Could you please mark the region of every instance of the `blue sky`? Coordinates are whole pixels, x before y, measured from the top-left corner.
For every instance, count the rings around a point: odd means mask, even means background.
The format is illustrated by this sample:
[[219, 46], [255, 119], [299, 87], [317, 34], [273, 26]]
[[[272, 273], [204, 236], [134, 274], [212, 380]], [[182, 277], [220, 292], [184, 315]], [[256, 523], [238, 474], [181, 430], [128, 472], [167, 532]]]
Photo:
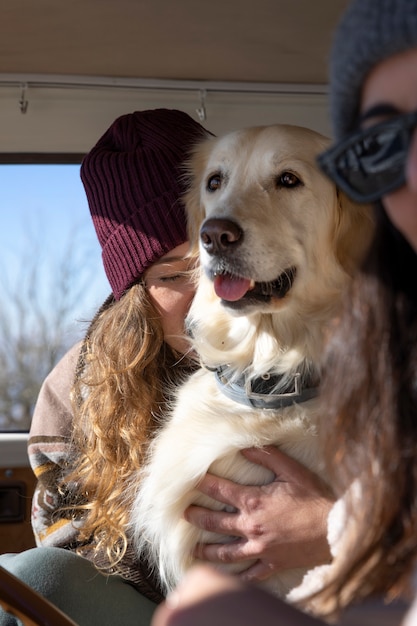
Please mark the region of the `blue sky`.
[[79, 172], [79, 165], [0, 165], [0, 289], [5, 281], [12, 286], [17, 284], [28, 267], [36, 260], [42, 269], [39, 289], [48, 300], [63, 259], [71, 257], [78, 268], [74, 280], [80, 283], [87, 281], [88, 285], [74, 306], [74, 324], [79, 318], [90, 319], [98, 307], [111, 291], [101, 264], [101, 250], [96, 237]]

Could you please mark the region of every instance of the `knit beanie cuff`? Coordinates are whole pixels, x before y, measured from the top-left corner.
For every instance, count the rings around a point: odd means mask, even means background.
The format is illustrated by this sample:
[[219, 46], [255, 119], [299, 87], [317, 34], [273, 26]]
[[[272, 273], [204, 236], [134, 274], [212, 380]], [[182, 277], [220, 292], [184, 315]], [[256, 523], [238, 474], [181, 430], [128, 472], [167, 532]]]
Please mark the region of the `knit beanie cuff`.
[[170, 191], [153, 200], [131, 215], [113, 231], [103, 248], [102, 255], [104, 268], [116, 299], [120, 299], [126, 289], [136, 282], [141, 275], [156, 261], [173, 249], [186, 241], [183, 207], [182, 207], [176, 191]]

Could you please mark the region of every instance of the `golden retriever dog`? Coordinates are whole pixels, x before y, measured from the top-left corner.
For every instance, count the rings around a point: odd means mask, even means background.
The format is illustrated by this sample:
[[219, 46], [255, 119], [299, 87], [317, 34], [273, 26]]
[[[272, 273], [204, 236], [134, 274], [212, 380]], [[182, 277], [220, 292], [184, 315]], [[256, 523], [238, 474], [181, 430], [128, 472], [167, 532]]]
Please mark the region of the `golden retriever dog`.
[[[216, 509], [225, 506], [198, 492], [198, 482], [208, 471], [244, 484], [266, 484], [275, 478], [266, 468], [251, 463], [239, 453], [242, 448], [275, 444], [324, 478], [317, 437], [317, 395], [320, 378], [320, 359], [329, 321], [337, 314], [341, 295], [367, 244], [372, 227], [369, 208], [352, 204], [316, 167], [316, 157], [329, 143], [327, 138], [309, 129], [287, 125], [248, 128], [205, 141], [197, 146], [189, 163], [190, 189], [185, 197], [191, 242], [199, 242], [200, 266], [196, 295], [186, 321], [201, 367], [178, 391], [173, 408], [150, 446], [148, 462], [138, 477], [138, 490], [131, 517], [136, 552], [157, 570], [166, 592], [173, 588], [194, 561], [193, 552], [198, 542], [228, 542], [234, 538], [203, 531], [183, 520], [184, 509], [193, 503]], [[281, 597], [300, 583], [305, 572], [300, 569], [276, 573], [262, 584]], [[238, 572], [250, 566], [250, 561], [220, 566], [227, 571]]]

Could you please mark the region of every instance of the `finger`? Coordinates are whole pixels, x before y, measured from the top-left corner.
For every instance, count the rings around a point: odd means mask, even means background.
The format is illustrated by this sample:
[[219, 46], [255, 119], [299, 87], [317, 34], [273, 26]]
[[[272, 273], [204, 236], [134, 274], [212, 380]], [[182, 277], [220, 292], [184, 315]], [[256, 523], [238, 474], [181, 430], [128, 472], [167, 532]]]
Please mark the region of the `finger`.
[[240, 539], [229, 543], [202, 544], [204, 543], [197, 544], [194, 550], [194, 556], [199, 559], [215, 564], [225, 564], [236, 563], [247, 560], [249, 558], [246, 550], [247, 542]]
[[257, 561], [248, 568], [242, 572], [238, 574], [239, 579], [246, 582], [261, 581], [266, 580], [280, 569], [272, 564], [265, 563], [262, 561]]
[[242, 485], [233, 482], [227, 479], [207, 473], [197, 486], [198, 490], [202, 493], [221, 503], [231, 506], [236, 509], [239, 509], [242, 500], [241, 496], [244, 489]]
[[157, 606], [151, 621], [152, 626], [170, 626], [173, 624], [172, 617], [173, 619], [174, 604], [171, 606], [168, 602], [164, 602]]
[[184, 518], [192, 525], [200, 529], [216, 533], [225, 534], [231, 536], [243, 536], [243, 534], [236, 523], [238, 520], [236, 514], [222, 511], [216, 511], [195, 505], [191, 505], [184, 511]]
[[316, 480], [315, 476], [310, 470], [300, 463], [275, 446], [266, 446], [262, 448], [250, 448], [242, 450], [242, 454], [249, 460], [254, 463], [261, 465], [270, 470], [274, 473], [278, 481], [287, 482], [302, 482]]
[[[160, 604], [157, 608], [152, 619], [152, 626], [173, 626], [180, 623], [189, 624], [194, 624], [192, 614], [188, 615], [190, 608], [194, 605], [204, 600], [210, 596], [223, 592], [227, 589], [233, 590], [238, 587], [238, 581], [232, 577], [228, 577], [204, 565], [199, 566], [194, 566], [186, 575], [183, 580], [177, 588], [167, 596], [166, 601]], [[201, 614], [198, 623], [202, 625]]]
[[176, 588], [167, 595], [166, 602], [171, 608], [185, 607], [199, 601], [212, 594], [225, 591], [226, 588], [231, 590], [239, 588], [240, 583], [230, 576], [218, 571], [214, 568], [205, 564], [193, 565]]

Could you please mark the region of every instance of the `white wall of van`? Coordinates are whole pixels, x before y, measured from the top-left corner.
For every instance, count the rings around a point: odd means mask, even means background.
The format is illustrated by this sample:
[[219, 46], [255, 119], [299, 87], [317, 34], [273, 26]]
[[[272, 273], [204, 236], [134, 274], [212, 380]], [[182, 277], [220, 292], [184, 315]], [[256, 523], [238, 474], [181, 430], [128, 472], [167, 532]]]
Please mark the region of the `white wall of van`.
[[[217, 135], [247, 126], [286, 123], [307, 126], [326, 135], [330, 134], [327, 104], [326, 87], [321, 85], [234, 83], [212, 83], [193, 81], [149, 81], [96, 77], [0, 74], [0, 135], [2, 139], [0, 151], [4, 153], [13, 152], [86, 153], [117, 116], [137, 110], [162, 107], [180, 109], [188, 113]], [[197, 114], [204, 109], [207, 117], [202, 120]]]

